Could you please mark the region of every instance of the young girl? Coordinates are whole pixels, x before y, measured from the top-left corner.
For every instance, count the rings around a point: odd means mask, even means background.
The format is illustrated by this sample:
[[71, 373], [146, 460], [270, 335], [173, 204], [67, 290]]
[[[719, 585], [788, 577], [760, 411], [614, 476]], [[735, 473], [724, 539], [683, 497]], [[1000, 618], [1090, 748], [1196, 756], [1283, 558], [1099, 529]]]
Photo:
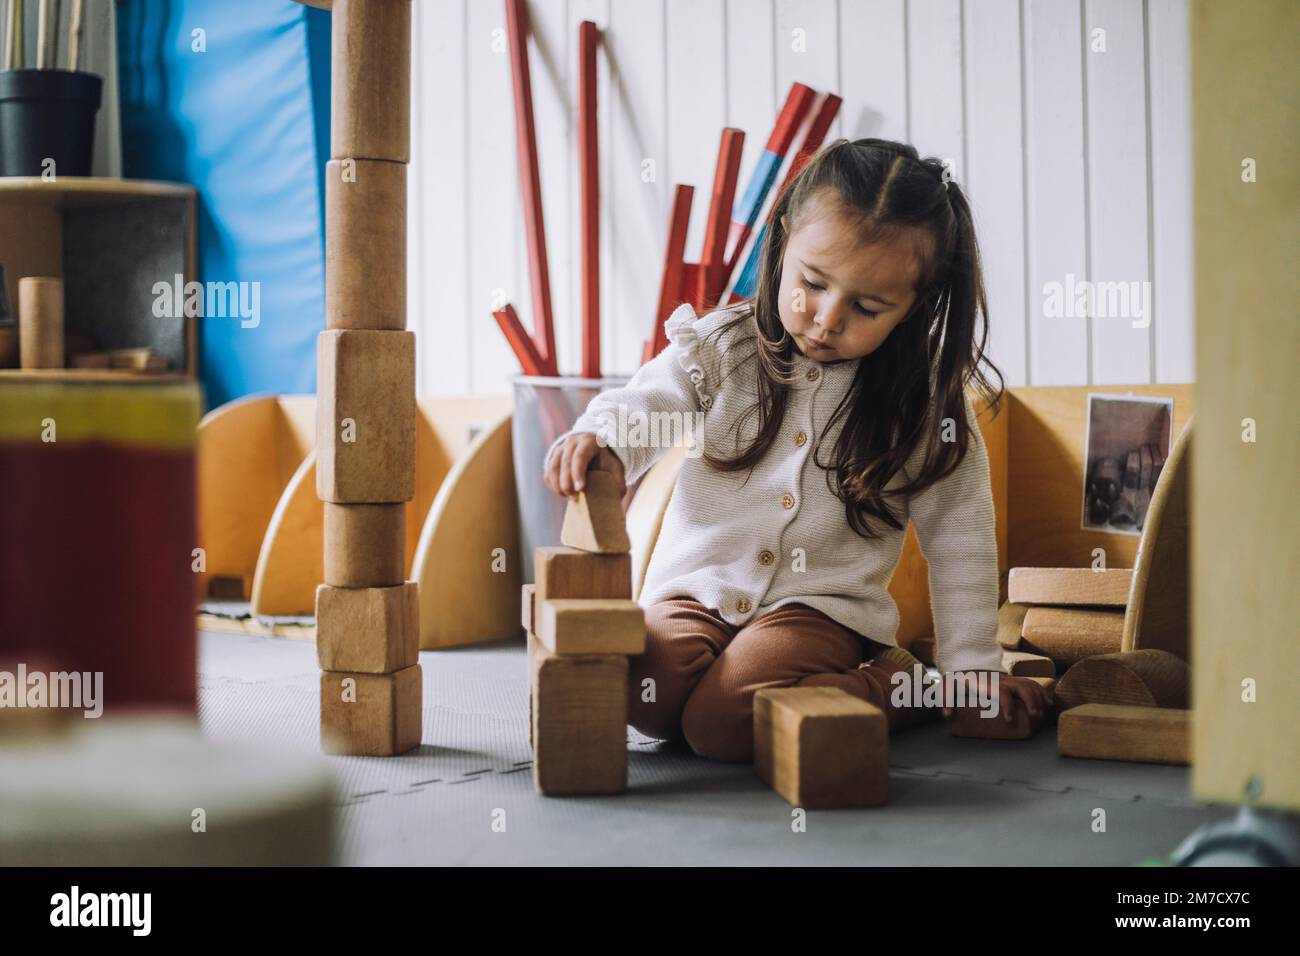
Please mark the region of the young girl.
[[[588, 469], [609, 470], [625, 483], [637, 481], [666, 449], [630, 440], [614, 426], [659, 413], [704, 413], [700, 453], [687, 451], [638, 600], [646, 610], [647, 651], [630, 661], [629, 720], [640, 732], [661, 739], [683, 738], [700, 755], [736, 762], [752, 759], [753, 693], [769, 687], [835, 686], [885, 709], [892, 730], [937, 713], [893, 703], [896, 671], [911, 675], [916, 659], [895, 644], [898, 612], [887, 590], [910, 520], [928, 561], [940, 667], [973, 689], [977, 672], [1002, 672], [996, 633], [998, 581], [994, 515], [985, 448], [965, 388], [999, 401], [1002, 380], [982, 352], [988, 333], [979, 257], [969, 204], [938, 159], [921, 160], [912, 146], [865, 138], [833, 142], [815, 157], [774, 205], [769, 221], [755, 297], [699, 318], [684, 304], [665, 323], [670, 345], [636, 373], [625, 387], [600, 394], [548, 451], [544, 479], [556, 493], [574, 498]], [[1015, 696], [1037, 715], [1051, 698], [1036, 682], [1003, 675], [998, 680], [1000, 713], [1010, 720]], [[983, 363], [1000, 381], [995, 390], [979, 366]]]

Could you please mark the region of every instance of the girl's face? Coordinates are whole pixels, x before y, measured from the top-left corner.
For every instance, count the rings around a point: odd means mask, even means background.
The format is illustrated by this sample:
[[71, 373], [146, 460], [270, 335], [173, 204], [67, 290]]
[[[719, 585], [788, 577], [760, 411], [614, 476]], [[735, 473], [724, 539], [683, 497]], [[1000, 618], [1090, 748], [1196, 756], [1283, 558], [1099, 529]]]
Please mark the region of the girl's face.
[[782, 265], [779, 298], [779, 318], [803, 354], [825, 364], [855, 359], [872, 353], [907, 315], [916, 299], [915, 285], [919, 270], [914, 243], [905, 234], [872, 244], [862, 244], [854, 227], [831, 203], [817, 200], [795, 232], [788, 237]]

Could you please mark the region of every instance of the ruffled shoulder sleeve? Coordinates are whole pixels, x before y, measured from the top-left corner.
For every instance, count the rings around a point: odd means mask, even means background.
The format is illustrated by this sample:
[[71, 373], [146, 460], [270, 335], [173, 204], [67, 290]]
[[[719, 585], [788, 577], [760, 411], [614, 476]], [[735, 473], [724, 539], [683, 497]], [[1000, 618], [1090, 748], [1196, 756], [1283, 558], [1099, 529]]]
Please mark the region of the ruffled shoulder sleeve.
[[706, 410], [712, 407], [713, 397], [705, 374], [703, 357], [701, 353], [701, 339], [697, 325], [699, 319], [690, 303], [684, 303], [675, 309], [665, 321], [665, 332], [669, 341], [678, 347], [678, 361], [691, 380], [700, 408]]

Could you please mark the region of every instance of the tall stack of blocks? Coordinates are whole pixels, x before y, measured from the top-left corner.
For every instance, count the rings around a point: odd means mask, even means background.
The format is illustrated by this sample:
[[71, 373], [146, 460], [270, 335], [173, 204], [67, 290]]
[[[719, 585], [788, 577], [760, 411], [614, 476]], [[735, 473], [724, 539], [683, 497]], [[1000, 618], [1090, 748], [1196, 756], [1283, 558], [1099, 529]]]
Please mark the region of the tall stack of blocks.
[[537, 548], [535, 584], [523, 586], [523, 624], [527, 632], [530, 679], [530, 743], [534, 750], [534, 785], [546, 796], [620, 794], [627, 786], [627, 736], [628, 656], [645, 651], [645, 621], [643, 609], [631, 598], [631, 551], [616, 480], [606, 472], [591, 471], [586, 475], [586, 487], [567, 508], [559, 547]]
[[405, 580], [405, 506], [414, 494], [416, 421], [414, 335], [406, 330], [406, 165], [409, 159], [409, 111], [411, 0], [333, 0], [331, 156], [326, 173], [326, 329], [318, 339], [317, 494], [324, 503], [324, 580], [316, 596], [317, 641], [321, 678], [321, 741], [328, 753], [394, 756], [420, 743], [422, 707], [417, 584]]

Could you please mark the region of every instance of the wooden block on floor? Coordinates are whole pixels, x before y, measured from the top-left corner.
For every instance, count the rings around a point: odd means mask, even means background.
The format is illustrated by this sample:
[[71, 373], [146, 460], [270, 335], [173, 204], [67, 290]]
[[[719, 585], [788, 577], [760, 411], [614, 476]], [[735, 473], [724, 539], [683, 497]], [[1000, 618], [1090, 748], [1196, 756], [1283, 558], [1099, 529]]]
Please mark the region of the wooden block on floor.
[[614, 475], [606, 471], [592, 470], [585, 475], [585, 488], [579, 492], [575, 501], [570, 501], [566, 507], [560, 542], [566, 546], [593, 553], [618, 554], [630, 552], [630, 545], [622, 503], [622, 492]]
[[559, 655], [606, 654], [634, 655], [644, 653], [646, 636], [644, 610], [631, 599], [580, 599], [554, 599], [545, 601], [538, 607], [536, 636], [549, 650]]
[[1067, 667], [1087, 657], [1119, 652], [1122, 639], [1124, 615], [1121, 610], [1097, 610], [1081, 608], [1038, 607], [1029, 607], [1024, 619], [1020, 650], [1042, 655], [1050, 658], [1060, 667]]
[[407, 324], [406, 281], [406, 240], [407, 166], [397, 163], [363, 159], [331, 160], [326, 166], [326, 258], [325, 315], [327, 329], [404, 330]]
[[319, 665], [323, 670], [371, 673], [391, 673], [417, 664], [419, 649], [419, 611], [418, 584], [409, 581], [394, 587], [343, 588], [321, 584], [316, 591], [316, 641]]
[[754, 699], [755, 773], [793, 806], [809, 809], [874, 806], [888, 801], [888, 726], [884, 711], [837, 688], [808, 687], [759, 690]]
[[523, 584], [521, 588], [521, 624], [526, 632], [532, 634], [536, 634], [535, 595], [535, 584]]
[[334, 0], [332, 20], [331, 79], [331, 156], [382, 159], [403, 164], [409, 162], [412, 6], [410, 0]]
[[1002, 654], [1002, 662], [1003, 670], [1011, 676], [1026, 677], [1038, 677], [1055, 678], [1057, 673], [1056, 666], [1052, 660], [1044, 656], [1023, 651], [1004, 650]]
[[630, 599], [632, 584], [631, 554], [593, 554], [569, 547], [538, 547], [535, 552], [535, 601], [540, 602], [547, 600], [577, 598]]
[[1073, 665], [1062, 677], [1057, 693], [1062, 708], [1067, 709], [1090, 703], [1185, 709], [1189, 704], [1191, 675], [1189, 666], [1184, 660], [1169, 652], [1154, 648], [1089, 657]]
[[317, 461], [316, 472], [318, 497], [329, 503], [389, 503], [409, 501], [414, 493], [416, 423], [414, 334], [406, 331], [325, 330], [318, 337]]
[[617, 794], [627, 789], [627, 657], [620, 655], [563, 656], [552, 653], [533, 635], [529, 635], [531, 710], [531, 740], [534, 750], [533, 777], [536, 790], [549, 796]]
[[998, 625], [997, 640], [1002, 647], [1011, 650], [1019, 648], [1022, 637], [1023, 623], [1029, 606], [1006, 602], [1000, 608], [998, 614]]
[[391, 756], [411, 750], [420, 743], [422, 714], [422, 679], [419, 664], [388, 674], [321, 671], [321, 746], [326, 753], [377, 756]]
[[1127, 604], [1133, 573], [1131, 569], [1049, 568], [1020, 567], [1009, 570], [1008, 601], [1028, 605], [1081, 606], [1104, 606], [1124, 608]]
[[[1028, 739], [1038, 732], [1045, 720], [1050, 720], [1056, 709], [1052, 707], [1038, 717], [1032, 716], [1020, 700], [1015, 699], [1012, 720], [1007, 721], [1002, 713], [995, 712], [989, 717], [977, 706], [956, 707], [948, 719], [950, 734], [956, 737], [987, 739], [1016, 740]], [[1049, 689], [1053, 689], [1056, 682], [1054, 678], [1038, 677], [1032, 679]]]
[[405, 504], [336, 504], [325, 501], [323, 524], [324, 547], [323, 558], [324, 584], [344, 588], [395, 587], [405, 583]]
[[1058, 751], [1063, 756], [1136, 762], [1187, 765], [1191, 762], [1191, 710], [1088, 703], [1061, 713], [1058, 725]]

